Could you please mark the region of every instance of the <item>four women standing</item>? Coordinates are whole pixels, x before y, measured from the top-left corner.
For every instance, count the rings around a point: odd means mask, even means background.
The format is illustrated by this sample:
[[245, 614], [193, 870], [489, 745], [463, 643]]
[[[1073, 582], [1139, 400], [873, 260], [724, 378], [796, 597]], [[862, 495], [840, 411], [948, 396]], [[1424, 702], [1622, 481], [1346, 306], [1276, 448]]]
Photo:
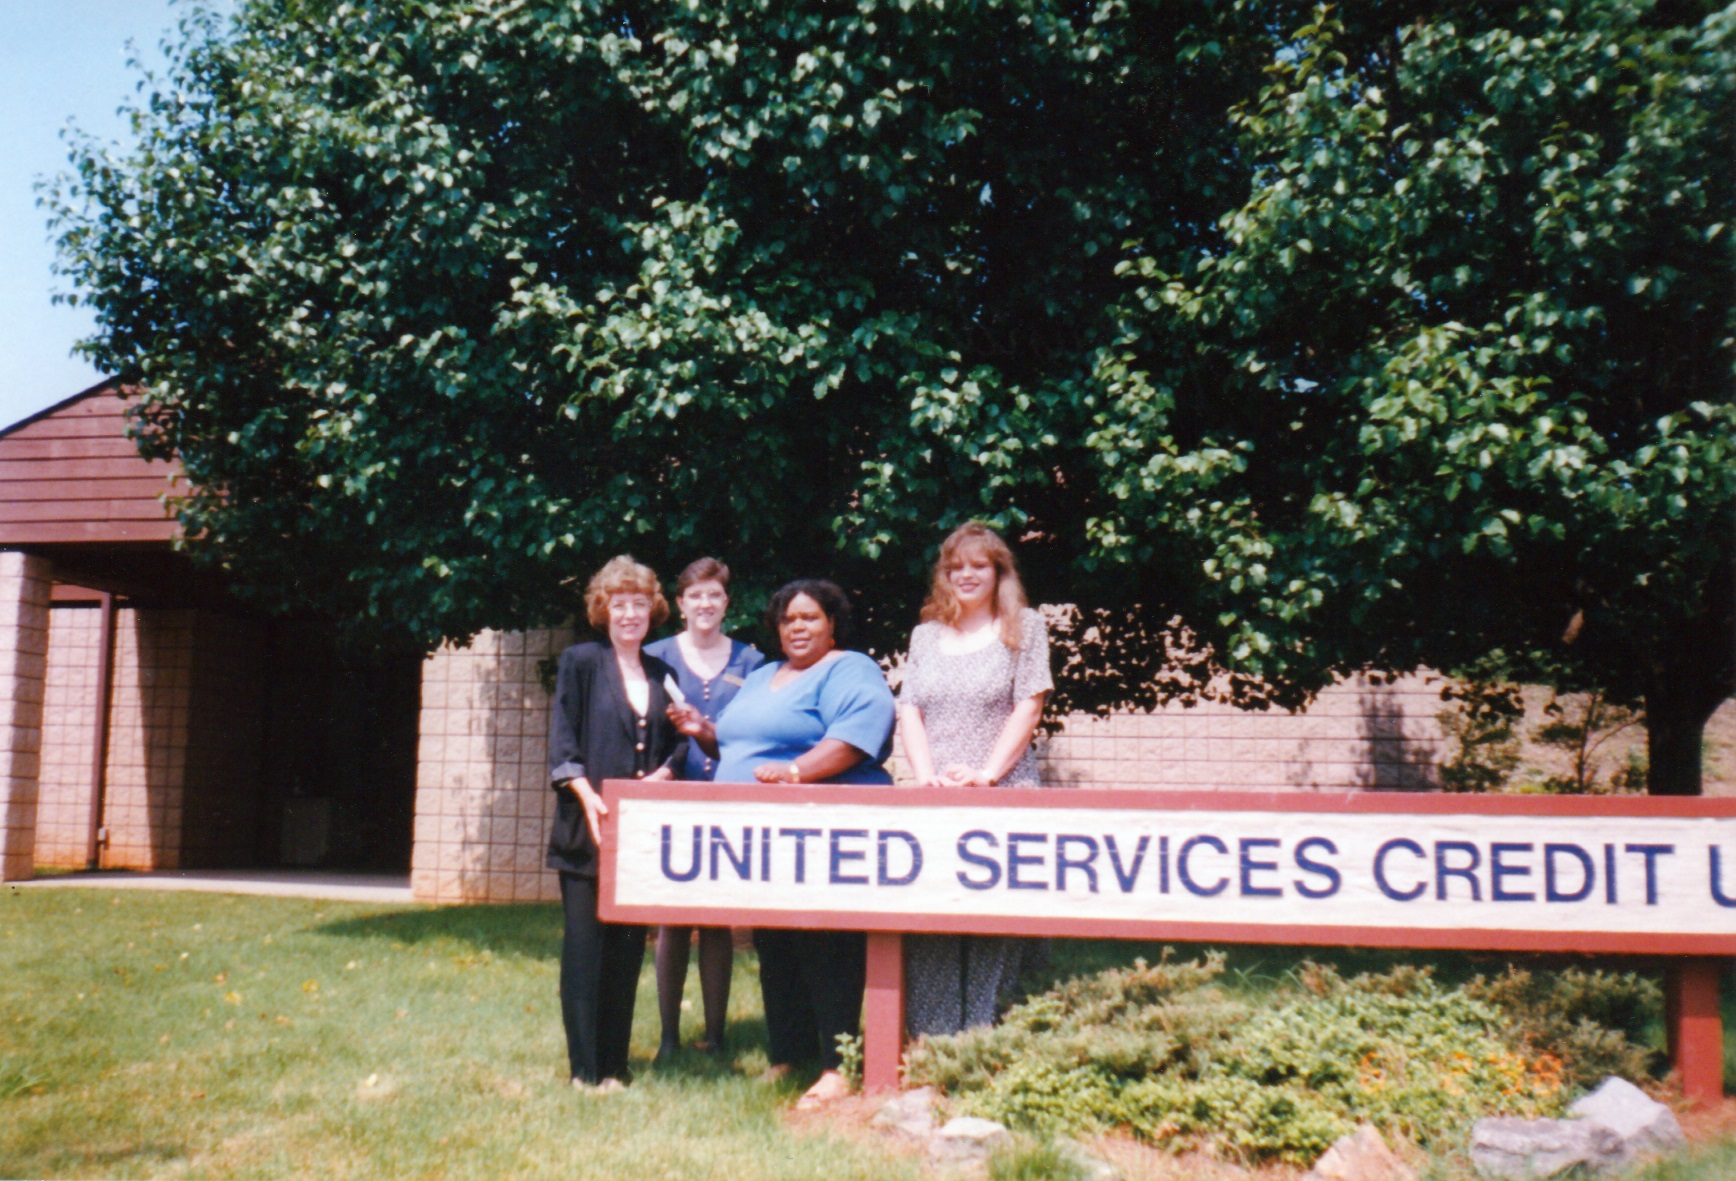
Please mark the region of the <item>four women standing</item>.
[[[592, 625], [609, 629], [610, 645], [578, 644], [561, 655], [550, 741], [551, 778], [561, 797], [549, 861], [560, 872], [567, 919], [561, 986], [574, 1084], [610, 1087], [626, 1076], [626, 1044], [645, 930], [596, 921], [596, 817], [606, 811], [593, 789], [610, 777], [714, 779], [725, 782], [885, 784], [895, 719], [903, 722], [907, 757], [921, 787], [1036, 786], [1032, 741], [1051, 682], [1044, 621], [1027, 607], [1009, 549], [991, 529], [973, 523], [954, 532], [943, 546], [896, 704], [875, 661], [849, 649], [850, 603], [838, 586], [822, 580], [797, 580], [776, 592], [767, 612], [785, 659], [761, 666], [757, 652], [722, 635], [729, 570], [710, 558], [689, 565], [678, 585], [686, 630], [640, 655], [645, 630], [668, 613], [652, 572], [624, 557], [613, 560], [592, 581], [586, 600]], [[836, 1041], [857, 1032], [864, 985], [865, 938], [861, 932], [756, 930], [772, 1077], [815, 1058], [823, 1071], [802, 1102], [817, 1103], [846, 1094]], [[1019, 940], [912, 937], [908, 971], [912, 1033], [944, 1032], [992, 1020], [1003, 984], [1017, 969]], [[730, 961], [728, 932], [703, 932], [700, 952], [708, 1044], [721, 1045]], [[658, 975], [665, 1051], [674, 1045], [690, 932], [672, 930], [659, 940]], [[666, 675], [686, 700], [671, 700], [661, 681]]]

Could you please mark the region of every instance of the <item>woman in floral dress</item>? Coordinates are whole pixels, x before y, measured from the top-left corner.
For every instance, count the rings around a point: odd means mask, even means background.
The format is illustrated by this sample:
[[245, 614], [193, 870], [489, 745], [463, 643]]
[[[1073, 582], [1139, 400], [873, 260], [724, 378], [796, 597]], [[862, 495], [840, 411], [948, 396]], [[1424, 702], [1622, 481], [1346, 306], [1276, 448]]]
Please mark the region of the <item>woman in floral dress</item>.
[[[905, 756], [918, 783], [924, 787], [1037, 787], [1039, 779], [1033, 740], [1052, 681], [1045, 621], [1027, 603], [1013, 557], [1004, 540], [989, 527], [973, 522], [957, 529], [944, 541], [918, 627], [913, 631], [898, 704]], [[994, 1022], [1003, 995], [1017, 978], [1027, 939], [995, 936], [912, 935], [905, 942], [907, 1028], [911, 1036], [949, 1033]]]

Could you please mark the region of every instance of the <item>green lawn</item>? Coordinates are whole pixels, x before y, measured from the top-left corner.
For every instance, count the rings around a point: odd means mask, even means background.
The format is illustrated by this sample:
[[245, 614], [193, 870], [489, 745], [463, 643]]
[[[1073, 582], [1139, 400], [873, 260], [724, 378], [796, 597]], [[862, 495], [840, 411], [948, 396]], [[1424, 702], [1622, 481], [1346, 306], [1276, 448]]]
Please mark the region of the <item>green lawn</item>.
[[[575, 1094], [567, 1085], [556, 995], [559, 915], [551, 905], [425, 909], [216, 895], [63, 889], [0, 892], [0, 932], [7, 967], [0, 1006], [0, 1176], [336, 1177], [765, 1178], [893, 1178], [917, 1175], [915, 1168], [840, 1138], [790, 1135], [779, 1119], [800, 1081], [775, 1089], [752, 1080], [765, 1063], [752, 956], [741, 957], [732, 1004], [734, 1063], [691, 1062], [678, 1071], [648, 1071], [626, 1094], [602, 1099]], [[657, 1040], [649, 956], [635, 1024], [634, 1054], [647, 1059]]]
[[[769, 1178], [917, 1178], [916, 1164], [847, 1137], [790, 1132], [781, 1116], [806, 1080], [770, 1087], [754, 1080], [766, 1062], [754, 958], [739, 956], [731, 1007], [732, 1061], [693, 1058], [670, 1070], [648, 1068], [658, 1031], [648, 956], [633, 1035], [637, 1084], [619, 1097], [589, 1098], [567, 1088], [557, 1002], [558, 908], [546, 905], [430, 908], [201, 894], [80, 889], [0, 890], [0, 938], [6, 973], [0, 987], [0, 1176], [332, 1177]], [[1056, 971], [1069, 974], [1156, 953], [1152, 946], [1081, 941], [1057, 946]], [[1305, 954], [1297, 949], [1238, 948], [1231, 951], [1232, 980], [1257, 990]], [[1725, 1146], [1699, 1165], [1656, 1174], [1658, 1181], [1728, 1176], [1734, 1150]], [[1316, 953], [1348, 970], [1375, 969], [1415, 953]], [[1442, 956], [1439, 969], [1449, 977], [1499, 968], [1468, 957]]]

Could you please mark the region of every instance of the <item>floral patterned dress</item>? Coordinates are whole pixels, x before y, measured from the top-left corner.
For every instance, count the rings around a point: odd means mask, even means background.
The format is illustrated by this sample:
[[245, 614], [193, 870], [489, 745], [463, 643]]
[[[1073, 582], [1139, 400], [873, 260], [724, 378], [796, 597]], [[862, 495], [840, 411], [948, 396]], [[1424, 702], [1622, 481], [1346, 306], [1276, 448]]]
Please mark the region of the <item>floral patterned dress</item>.
[[[899, 697], [899, 706], [919, 709], [937, 772], [957, 763], [979, 768], [988, 758], [1016, 704], [1052, 688], [1046, 625], [1039, 612], [1026, 608], [1020, 618], [1021, 645], [1016, 652], [998, 640], [976, 651], [952, 654], [939, 649], [946, 630], [940, 623], [923, 623], [914, 630]], [[910, 1037], [949, 1033], [994, 1022], [1003, 998], [1016, 982], [1022, 962], [1033, 941], [1016, 937], [913, 935], [905, 939], [906, 1019]], [[997, 784], [1004, 787], [1039, 787], [1036, 753], [1032, 747]]]

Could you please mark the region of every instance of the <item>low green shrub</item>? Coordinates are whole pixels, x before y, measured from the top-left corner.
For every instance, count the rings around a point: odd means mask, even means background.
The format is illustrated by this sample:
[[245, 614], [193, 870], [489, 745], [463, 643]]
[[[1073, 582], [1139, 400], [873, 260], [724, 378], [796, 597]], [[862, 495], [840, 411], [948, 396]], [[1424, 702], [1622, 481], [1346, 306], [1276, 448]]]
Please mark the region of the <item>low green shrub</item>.
[[1663, 1053], [1644, 1046], [1646, 1029], [1662, 1014], [1662, 990], [1655, 981], [1633, 974], [1571, 968], [1540, 974], [1512, 968], [1492, 980], [1479, 977], [1466, 986], [1467, 993], [1496, 1005], [1505, 1014], [1510, 1037], [1536, 1056], [1552, 1055], [1560, 1061], [1564, 1086], [1572, 1090], [1590, 1089], [1612, 1074], [1633, 1080], [1645, 1079], [1665, 1065]]
[[1000, 1024], [951, 1037], [923, 1039], [912, 1047], [907, 1071], [914, 1081], [929, 1083], [948, 1093], [964, 1094], [981, 1090], [1015, 1065], [1042, 1060], [1063, 1071], [1072, 1066], [1087, 1066], [1112, 1074], [1139, 1077], [1164, 1067], [1220, 1036], [1248, 1015], [1248, 1005], [1209, 986], [1223, 971], [1223, 955], [1214, 952], [1203, 961], [1175, 963], [1166, 958], [1154, 966], [1139, 959], [1132, 965], [1065, 982], [1008, 1011]]
[[1223, 957], [1135, 965], [1066, 982], [1011, 1010], [999, 1026], [918, 1041], [906, 1068], [912, 1082], [932, 1084], [957, 1097], [963, 1110], [1042, 1136], [1124, 1127], [1147, 1142], [1179, 1148], [1213, 1145], [1252, 1160], [1310, 1161], [1362, 1121], [1426, 1146], [1492, 1112], [1534, 1117], [1557, 1114], [1574, 1093], [1611, 1073], [1643, 1078], [1650, 1062], [1636, 1041], [1657, 1010], [1657, 988], [1640, 978], [1574, 969], [1554, 974], [1513, 973], [1451, 989], [1414, 966], [1344, 979], [1328, 965], [1304, 964], [1265, 996], [1253, 996], [1225, 987]]
[[835, 1038], [840, 1060], [840, 1073], [849, 1080], [853, 1087], [860, 1088], [863, 1078], [864, 1044], [862, 1034], [839, 1033]]

